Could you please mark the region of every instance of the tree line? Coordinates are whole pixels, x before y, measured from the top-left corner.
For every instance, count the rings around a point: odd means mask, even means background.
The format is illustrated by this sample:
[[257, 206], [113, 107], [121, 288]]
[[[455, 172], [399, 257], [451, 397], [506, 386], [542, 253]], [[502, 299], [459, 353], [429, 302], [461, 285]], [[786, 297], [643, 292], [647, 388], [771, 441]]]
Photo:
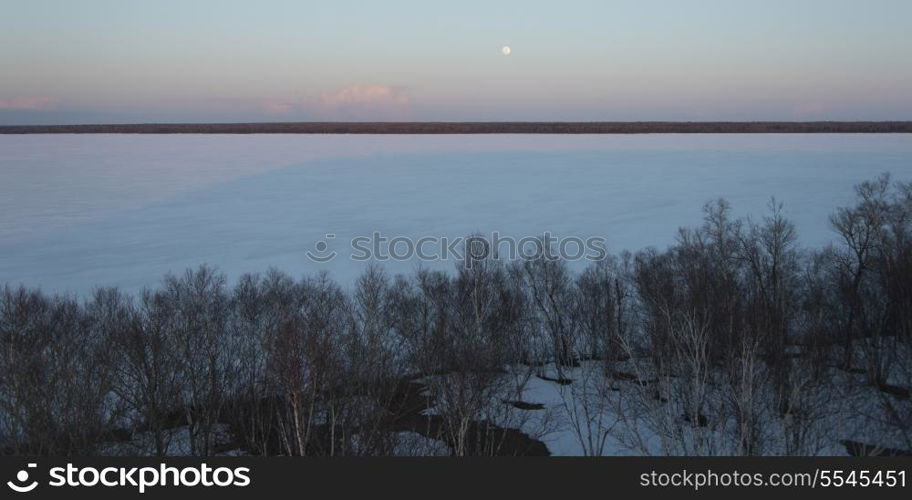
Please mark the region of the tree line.
[[93, 133], [167, 134], [194, 133], [244, 134], [261, 133], [334, 134], [592, 134], [696, 133], [912, 133], [912, 121], [862, 121], [710, 122], [675, 122], [646, 121], [642, 122], [305, 122], [197, 123], [119, 124], [42, 125], [0, 125], [0, 134]]

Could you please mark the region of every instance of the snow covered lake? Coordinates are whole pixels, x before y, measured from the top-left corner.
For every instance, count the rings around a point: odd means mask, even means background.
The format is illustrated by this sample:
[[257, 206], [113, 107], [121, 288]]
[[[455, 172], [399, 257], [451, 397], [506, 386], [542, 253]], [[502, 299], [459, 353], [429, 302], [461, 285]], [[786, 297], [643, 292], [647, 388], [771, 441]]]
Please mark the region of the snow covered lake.
[[[47, 291], [85, 293], [97, 285], [117, 285], [129, 290], [157, 284], [163, 275], [207, 262], [233, 278], [245, 272], [263, 272], [272, 265], [294, 275], [324, 270], [343, 283], [349, 283], [365, 266], [350, 259], [350, 239], [379, 232], [388, 237], [463, 236], [474, 232], [522, 237], [548, 232], [559, 237], [604, 237], [612, 251], [670, 244], [678, 227], [700, 224], [702, 204], [719, 196], [730, 200], [735, 214], [761, 217], [771, 196], [784, 203], [804, 245], [822, 245], [832, 239], [827, 217], [836, 207], [853, 201], [852, 185], [890, 171], [895, 180], [912, 181], [912, 136], [908, 135], [464, 135], [436, 136], [306, 135], [60, 135], [0, 136], [0, 283], [40, 286]], [[321, 240], [339, 256], [320, 264], [305, 256]], [[406, 272], [420, 265], [417, 261], [387, 263], [392, 272]], [[456, 264], [452, 262], [423, 262], [426, 267], [449, 269]]]

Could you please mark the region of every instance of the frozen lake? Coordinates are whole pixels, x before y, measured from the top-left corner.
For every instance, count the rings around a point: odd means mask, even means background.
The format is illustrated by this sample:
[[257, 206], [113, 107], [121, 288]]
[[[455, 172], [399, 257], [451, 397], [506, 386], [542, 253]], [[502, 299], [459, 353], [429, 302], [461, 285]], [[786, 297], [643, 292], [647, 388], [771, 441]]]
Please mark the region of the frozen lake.
[[[0, 282], [43, 287], [46, 291], [86, 293], [95, 285], [117, 285], [130, 290], [156, 284], [164, 274], [208, 262], [234, 278], [244, 272], [262, 272], [272, 265], [293, 274], [327, 270], [343, 283], [351, 282], [365, 264], [351, 260], [350, 239], [379, 232], [388, 237], [463, 236], [474, 232], [522, 237], [548, 232], [559, 237], [605, 237], [611, 251], [668, 245], [679, 227], [699, 224], [702, 204], [719, 196], [730, 200], [736, 215], [762, 216], [771, 195], [780, 200], [797, 227], [802, 245], [820, 245], [832, 240], [827, 218], [836, 207], [853, 201], [852, 185], [888, 171], [898, 180], [912, 180], [912, 135], [455, 135], [451, 136], [289, 135], [0, 135]], [[327, 263], [312, 262], [305, 253], [331, 233], [327, 248], [339, 255]], [[393, 272], [406, 272], [418, 266], [418, 261], [387, 263]], [[423, 263], [433, 268], [453, 268], [455, 261]]]

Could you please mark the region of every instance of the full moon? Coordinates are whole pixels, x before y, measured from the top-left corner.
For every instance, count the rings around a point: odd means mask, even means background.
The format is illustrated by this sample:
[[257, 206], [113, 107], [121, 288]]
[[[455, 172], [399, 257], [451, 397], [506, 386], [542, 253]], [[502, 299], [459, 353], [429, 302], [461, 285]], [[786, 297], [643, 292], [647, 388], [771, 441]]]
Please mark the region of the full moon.
[[501, 51], [503, 55], [508, 56], [511, 54], [512, 50], [510, 46], [508, 45], [506, 45], [502, 47]]

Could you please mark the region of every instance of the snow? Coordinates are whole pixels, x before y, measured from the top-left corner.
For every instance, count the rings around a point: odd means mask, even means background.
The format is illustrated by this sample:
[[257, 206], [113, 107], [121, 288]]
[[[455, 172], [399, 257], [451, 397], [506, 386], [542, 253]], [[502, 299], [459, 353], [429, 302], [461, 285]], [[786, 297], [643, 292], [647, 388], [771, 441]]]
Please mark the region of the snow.
[[[498, 423], [507, 427], [518, 427], [534, 438], [543, 441], [553, 456], [574, 456], [595, 455], [607, 456], [664, 455], [669, 454], [646, 419], [639, 418], [627, 421], [619, 410], [637, 389], [633, 382], [604, 379], [600, 376], [601, 362], [583, 362], [577, 367], [567, 367], [562, 370], [563, 377], [574, 381], [567, 386], [535, 376], [523, 387], [522, 402], [544, 404], [543, 410], [514, 409]], [[840, 441], [849, 440], [900, 448], [907, 446], [903, 435], [898, 431], [893, 434], [885, 430], [878, 415], [884, 395], [873, 388], [865, 385], [862, 377], [831, 369], [827, 377], [838, 382], [810, 396], [820, 407], [819, 418], [807, 432], [809, 436], [815, 436], [803, 453], [826, 456], [845, 456], [847, 451]], [[764, 419], [774, 440], [780, 436], [782, 419], [776, 415], [769, 415]], [[731, 432], [726, 428], [709, 429], [710, 437], [703, 438], [724, 442], [723, 432]], [[557, 371], [552, 363], [539, 372], [547, 378], [557, 378]], [[781, 453], [776, 443], [768, 443], [770, 453]], [[593, 445], [601, 433], [606, 436], [602, 445]], [[840, 388], [838, 395], [832, 393], [832, 387]], [[585, 399], [586, 394], [604, 396]], [[685, 423], [683, 428], [693, 428]], [[766, 404], [771, 409], [776, 405]]]
[[[509, 404], [509, 394], [492, 395], [490, 403], [500, 407], [485, 412], [503, 427], [518, 428], [534, 439], [541, 440], [553, 456], [631, 456], [642, 455], [645, 447], [652, 456], [668, 454], [645, 419], [626, 422], [617, 410], [636, 388], [634, 383], [603, 378], [604, 365], [597, 361], [583, 361], [576, 367], [564, 367], [560, 373], [573, 383], [562, 385], [544, 378], [557, 379], [558, 372], [552, 363], [539, 368], [530, 368], [524, 365], [510, 367], [516, 372], [531, 370], [535, 373], [522, 387], [521, 402], [543, 404], [543, 409], [518, 409]], [[902, 448], [904, 436], [885, 433], [877, 415], [882, 394], [864, 384], [863, 377], [832, 369], [827, 377], [837, 382], [819, 394], [823, 411], [809, 434], [819, 435], [818, 447], [806, 451], [812, 454], [827, 456], [847, 455], [847, 451], [839, 441], [845, 439]], [[450, 456], [453, 450], [444, 442], [410, 431], [395, 432], [393, 454], [397, 456]], [[139, 432], [128, 441], [101, 443], [99, 454], [114, 456], [148, 456], [154, 452], [154, 436], [149, 432]], [[189, 428], [184, 425], [166, 431], [167, 456], [187, 456], [191, 453]], [[223, 448], [233, 441], [229, 425], [217, 424], [215, 430], [214, 444]], [[418, 383], [446, 382], [447, 374], [423, 377]], [[238, 456], [247, 454], [241, 448], [219, 452], [219, 456]], [[508, 373], [501, 382], [494, 384], [507, 392], [512, 385]], [[584, 399], [587, 391], [599, 391], [608, 397]], [[618, 439], [624, 435], [630, 440], [635, 434], [638, 447]], [[721, 440], [723, 429], [713, 429], [711, 439]], [[771, 414], [765, 421], [774, 426], [782, 420]], [[426, 415], [440, 415], [435, 407], [421, 412]], [[604, 444], [592, 446], [600, 434], [605, 434]], [[359, 440], [355, 434], [351, 444], [357, 453]], [[842, 388], [837, 395], [832, 393], [832, 387]]]
[[[513, 409], [514, 413], [526, 413], [530, 418], [523, 420], [522, 430], [531, 435], [544, 432], [540, 437], [553, 456], [583, 456], [587, 454], [579, 436], [588, 441], [589, 437], [595, 438], [603, 429], [597, 423], [599, 416], [592, 414], [593, 426], [580, 426], [580, 435], [574, 430], [573, 415], [580, 424], [586, 419], [582, 406], [577, 400], [588, 380], [590, 391], [597, 379], [594, 375], [601, 367], [599, 362], [582, 362], [579, 367], [569, 367], [562, 370], [563, 377], [573, 381], [570, 385], [565, 385], [537, 376], [531, 377], [523, 389], [522, 401], [529, 403], [538, 403], [544, 405], [544, 410], [525, 410]], [[598, 454], [604, 456], [620, 456], [638, 454], [625, 447], [609, 436]], [[601, 405], [602, 417], [601, 423], [609, 425], [618, 419], [610, 407], [617, 404], [618, 393], [609, 393]], [[552, 363], [537, 372], [550, 379], [557, 379], [559, 374]]]
[[[132, 291], [158, 283], [163, 275], [208, 262], [234, 279], [244, 272], [261, 272], [273, 266], [295, 275], [326, 270], [345, 285], [361, 272], [365, 263], [350, 260], [349, 239], [378, 231], [387, 236], [464, 236], [473, 232], [532, 237], [547, 230], [556, 236], [605, 236], [612, 251], [672, 243], [677, 227], [699, 224], [702, 204], [720, 195], [730, 200], [737, 215], [762, 215], [771, 195], [784, 203], [806, 245], [822, 245], [832, 238], [826, 219], [836, 206], [852, 202], [852, 185], [890, 170], [896, 179], [912, 180], [912, 138], [908, 135], [577, 135], [436, 136], [256, 135], [45, 135], [0, 137], [0, 283], [22, 283], [54, 292], [88, 293], [95, 285], [117, 285]], [[320, 265], [304, 257], [328, 232], [337, 235], [328, 245], [340, 257]], [[419, 262], [386, 262], [392, 272], [410, 272]], [[453, 269], [454, 261], [421, 263], [430, 268]]]
[[[138, 432], [128, 441], [106, 442], [99, 445], [98, 454], [105, 456], [152, 456], [155, 451], [155, 435], [151, 432]], [[191, 456], [192, 449], [190, 428], [186, 426], [180, 426], [162, 431], [165, 436], [165, 456]], [[216, 424], [213, 431], [214, 435], [213, 444], [217, 446], [224, 445], [231, 442], [232, 436], [229, 425], [223, 424]], [[245, 453], [237, 449], [218, 454], [226, 456], [238, 456]]]
[[394, 453], [395, 456], [450, 456], [452, 453], [451, 449], [442, 441], [429, 438], [415, 432], [405, 431], [396, 433], [396, 443]]

